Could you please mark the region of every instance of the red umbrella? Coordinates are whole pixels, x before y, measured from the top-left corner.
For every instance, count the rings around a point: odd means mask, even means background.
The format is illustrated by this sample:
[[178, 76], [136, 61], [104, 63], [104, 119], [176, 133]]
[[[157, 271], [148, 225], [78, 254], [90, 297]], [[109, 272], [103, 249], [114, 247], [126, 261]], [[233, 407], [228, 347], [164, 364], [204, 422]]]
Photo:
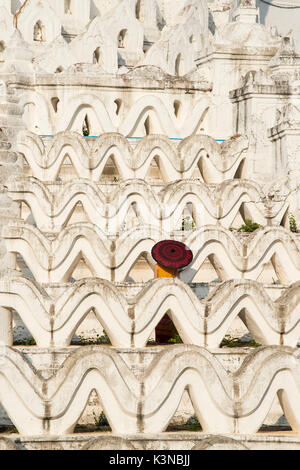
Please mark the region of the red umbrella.
[[158, 243], [153, 247], [152, 252], [152, 256], [157, 263], [161, 266], [165, 268], [177, 269], [184, 268], [192, 262], [193, 258], [193, 254], [191, 250], [184, 244], [180, 242], [172, 240], [166, 240]]

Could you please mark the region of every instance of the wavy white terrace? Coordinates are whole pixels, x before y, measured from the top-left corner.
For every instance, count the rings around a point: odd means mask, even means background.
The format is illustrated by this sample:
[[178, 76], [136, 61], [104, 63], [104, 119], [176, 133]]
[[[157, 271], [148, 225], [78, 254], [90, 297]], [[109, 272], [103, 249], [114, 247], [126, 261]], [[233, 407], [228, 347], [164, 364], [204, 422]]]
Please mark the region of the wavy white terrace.
[[80, 278], [94, 276], [113, 281], [127, 281], [132, 269], [141, 256], [145, 257], [150, 267], [154, 268], [154, 262], [151, 258], [151, 250], [155, 243], [163, 239], [176, 238], [185, 242], [193, 252], [194, 259], [191, 265], [181, 273], [181, 278], [187, 282], [204, 281], [198, 275], [204, 262], [208, 259], [220, 280], [235, 279], [247, 279], [258, 280], [268, 263], [272, 266], [280, 283], [286, 285], [300, 279], [300, 247], [298, 234], [281, 227], [266, 227], [249, 234], [238, 234], [219, 226], [208, 225], [190, 232], [169, 233], [152, 226], [136, 227], [122, 232], [116, 237], [107, 236], [101, 229], [89, 223], [76, 223], [65, 228], [57, 235], [49, 234], [45, 235], [32, 225], [16, 220], [3, 228], [2, 234], [8, 252], [22, 257], [35, 279], [41, 282], [68, 282], [79, 263], [83, 260], [89, 270]]
[[155, 225], [165, 231], [188, 230], [211, 224], [219, 224], [226, 228], [238, 228], [248, 219], [255, 221], [261, 225], [284, 225], [288, 227], [289, 221], [287, 215], [290, 211], [293, 195], [287, 190], [280, 194], [266, 194], [261, 186], [254, 181], [246, 180], [227, 180], [217, 185], [209, 185], [197, 180], [186, 180], [155, 187], [140, 178], [108, 185], [105, 189], [102, 184], [83, 179], [77, 179], [63, 183], [42, 183], [37, 178], [20, 176], [12, 178], [7, 184], [9, 197], [20, 204], [20, 216], [25, 221], [32, 217], [33, 221], [42, 232], [58, 232], [68, 225], [85, 220], [93, 223], [101, 229], [112, 235], [131, 225]]
[[1, 403], [15, 425], [22, 434], [33, 434], [37, 436], [60, 435], [72, 432], [84, 409], [88, 398], [93, 388], [99, 393], [104, 410], [113, 432], [119, 432], [128, 434], [161, 432], [165, 430], [176, 410], [184, 391], [188, 391], [196, 413], [204, 431], [212, 433], [255, 433], [260, 427], [267, 415], [277, 393], [290, 425], [295, 431], [299, 431], [299, 414], [297, 404], [300, 392], [299, 375], [299, 351], [293, 348], [272, 346], [258, 349], [247, 356], [237, 371], [229, 373], [213, 354], [205, 349], [194, 346], [177, 345], [167, 350], [159, 350], [149, 365], [140, 370], [138, 376], [129, 368], [119, 351], [109, 348], [93, 347], [81, 348], [71, 354], [51, 378], [43, 379], [20, 353], [8, 348], [2, 350], [0, 369], [2, 373], [0, 385]]
[[113, 133], [103, 133], [97, 138], [85, 138], [78, 133], [66, 131], [43, 139], [35, 134], [28, 131], [19, 133], [18, 140], [18, 150], [23, 157], [25, 173], [44, 181], [55, 181], [59, 178], [67, 181], [79, 176], [97, 182], [103, 180], [120, 180], [136, 178], [168, 182], [195, 177], [207, 182], [218, 183], [236, 176], [246, 176], [246, 161], [248, 145], [248, 139], [242, 136], [238, 136], [227, 141], [219, 143], [211, 137], [206, 135], [194, 135], [183, 139], [171, 140], [165, 135], [149, 135], [140, 140], [136, 145], [132, 145], [130, 140], [126, 139], [123, 134]]
[[[109, 338], [113, 346], [132, 348], [145, 346], [163, 317], [168, 314], [184, 343], [213, 348], [218, 347], [238, 316], [257, 343], [268, 345], [274, 344], [296, 346], [300, 335], [300, 329], [298, 320], [300, 304], [300, 291], [299, 282], [284, 290], [277, 299], [273, 300], [261, 284], [251, 281], [228, 281], [216, 286], [205, 298], [203, 294], [209, 286], [196, 286], [192, 289], [182, 281], [162, 279], [149, 282], [135, 295], [128, 296], [132, 290], [129, 286], [118, 290], [118, 285], [99, 279], [86, 279], [62, 288], [58, 286], [48, 286], [49, 294], [35, 283], [22, 277], [9, 279], [0, 282], [0, 307], [16, 311], [32, 335], [39, 347], [64, 347], [69, 345], [76, 332], [88, 314], [92, 311], [95, 316], [94, 325], [97, 329], [97, 319]], [[202, 294], [202, 298], [198, 298], [195, 293]]]

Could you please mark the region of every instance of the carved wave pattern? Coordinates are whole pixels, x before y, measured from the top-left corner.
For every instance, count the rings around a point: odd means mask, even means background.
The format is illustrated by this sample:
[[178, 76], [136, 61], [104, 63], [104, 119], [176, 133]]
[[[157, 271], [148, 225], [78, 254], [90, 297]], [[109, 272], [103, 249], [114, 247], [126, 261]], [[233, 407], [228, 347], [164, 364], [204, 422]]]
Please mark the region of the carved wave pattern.
[[25, 278], [18, 277], [0, 281], [0, 305], [5, 308], [12, 308], [16, 310], [40, 347], [64, 347], [69, 345], [74, 334], [88, 313], [92, 310], [109, 337], [113, 347], [138, 348], [146, 346], [151, 334], [165, 314], [169, 315], [184, 343], [213, 348], [217, 348], [231, 326], [235, 318], [240, 315], [252, 336], [259, 343], [264, 345], [281, 344], [295, 347], [300, 336], [299, 314], [300, 310], [300, 282], [294, 283], [275, 301], [271, 300], [262, 285], [254, 281], [236, 280], [226, 281], [214, 289], [206, 298], [199, 300], [190, 287], [178, 279], [162, 279], [150, 281], [145, 285], [139, 294], [132, 296], [129, 285], [127, 293], [122, 293], [114, 283], [100, 279], [86, 279], [62, 288], [59, 298], [54, 298], [36, 283]]
[[27, 361], [22, 354], [10, 348], [4, 348], [0, 357], [0, 401], [21, 434], [38, 436], [67, 434], [72, 432], [84, 409], [91, 391], [96, 390], [101, 398], [104, 411], [114, 433], [133, 435], [139, 433], [162, 433], [166, 428], [178, 406], [184, 390], [188, 390], [196, 414], [205, 433], [229, 434], [255, 433], [261, 426], [277, 394], [284, 412], [293, 430], [300, 432], [299, 396], [300, 392], [299, 350], [287, 347], [265, 347], [250, 353], [236, 373], [229, 373], [212, 353], [200, 347], [184, 345], [178, 345], [157, 352], [149, 366], [141, 369], [138, 376], [130, 369], [118, 351], [105, 347], [91, 347], [81, 348], [72, 353], [53, 376], [44, 380]]
[[77, 133], [65, 132], [57, 134], [46, 146], [44, 140], [29, 131], [24, 131], [18, 137], [18, 150], [25, 157], [33, 176], [44, 182], [55, 181], [59, 176], [60, 170], [67, 156], [73, 167], [75, 173], [79, 176], [96, 182], [100, 181], [107, 162], [112, 157], [121, 180], [140, 178], [145, 179], [151, 163], [155, 157], [159, 163], [160, 172], [165, 183], [175, 181], [179, 179], [189, 179], [198, 168], [198, 177], [209, 183], [218, 183], [233, 178], [245, 160], [248, 147], [248, 139], [242, 137], [218, 144], [213, 138], [205, 135], [195, 135], [187, 138], [178, 144], [161, 135], [150, 135], [141, 140], [135, 147], [130, 145], [123, 135], [114, 133], [102, 134], [99, 138], [89, 142]]
[[135, 221], [142, 225], [150, 223], [154, 226], [169, 231], [181, 229], [184, 209], [191, 204], [195, 228], [199, 228], [203, 225], [220, 224], [226, 228], [230, 227], [241, 209], [249, 219], [254, 220], [262, 225], [267, 225], [271, 219], [273, 225], [279, 225], [289, 209], [289, 199], [287, 195], [272, 199], [266, 195], [260, 185], [253, 181], [243, 180], [228, 180], [217, 185], [208, 185], [200, 181], [192, 180], [185, 180], [165, 185], [158, 194], [148, 183], [141, 179], [130, 180], [114, 185], [108, 193], [104, 191], [100, 184], [83, 179], [79, 179], [55, 185], [46, 184], [33, 177], [15, 177], [7, 183], [9, 195], [16, 202], [22, 202], [28, 206], [39, 229], [44, 232], [54, 232], [59, 231], [68, 224], [78, 204], [82, 206], [87, 219], [102, 230], [113, 234], [119, 232], [128, 218], [130, 209], [134, 206], [137, 214]]
[[[80, 223], [71, 225], [65, 228], [56, 236], [47, 236], [31, 225], [19, 220], [4, 227], [2, 234], [8, 251], [22, 256], [35, 278], [41, 283], [54, 282], [67, 282], [81, 258], [85, 260], [93, 276], [114, 281], [125, 281], [132, 268], [142, 254], [147, 254], [151, 263], [150, 255], [153, 245], [163, 239], [168, 239], [171, 234], [150, 226], [138, 227], [123, 232], [116, 238], [108, 237], [100, 228], [88, 223]], [[244, 238], [220, 226], [207, 225], [191, 232], [182, 232], [182, 239], [194, 253], [193, 263], [182, 272], [182, 279], [188, 282], [192, 282], [206, 259], [209, 258], [221, 280], [247, 278], [245, 279], [257, 280], [263, 270], [266, 263], [271, 262], [281, 284], [288, 285], [300, 279], [300, 247], [299, 236], [282, 227], [268, 227], [258, 230]]]

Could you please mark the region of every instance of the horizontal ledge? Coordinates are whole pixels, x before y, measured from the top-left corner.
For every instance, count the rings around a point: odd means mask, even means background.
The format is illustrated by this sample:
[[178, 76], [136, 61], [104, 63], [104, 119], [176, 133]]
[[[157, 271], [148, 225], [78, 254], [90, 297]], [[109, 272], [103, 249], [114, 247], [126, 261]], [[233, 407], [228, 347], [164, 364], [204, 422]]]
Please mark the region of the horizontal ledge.
[[[141, 140], [145, 137], [133, 137], [127, 136], [126, 139], [135, 140]], [[53, 138], [54, 136], [53, 134], [49, 135], [45, 134], [47, 135], [39, 135], [39, 137], [44, 138]], [[90, 138], [90, 139], [95, 138], [100, 138], [100, 136], [82, 136], [82, 137], [87, 139]], [[178, 141], [182, 141], [185, 139], [181, 138], [169, 138], [169, 140]], [[225, 139], [214, 139], [218, 142], [224, 142], [227, 140]]]

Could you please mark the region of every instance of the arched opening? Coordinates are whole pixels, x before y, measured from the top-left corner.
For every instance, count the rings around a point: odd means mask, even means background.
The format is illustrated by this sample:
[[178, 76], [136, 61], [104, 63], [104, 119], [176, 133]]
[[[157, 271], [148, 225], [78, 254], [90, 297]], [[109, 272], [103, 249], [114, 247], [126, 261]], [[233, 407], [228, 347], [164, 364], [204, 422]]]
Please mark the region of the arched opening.
[[35, 281], [36, 281], [34, 274], [33, 274], [28, 265], [21, 254], [17, 254], [16, 259], [17, 263], [16, 264], [16, 270], [22, 273], [23, 276]]
[[247, 323], [247, 318], [249, 322], [248, 313], [246, 309], [242, 308], [238, 315], [234, 318], [228, 330], [221, 341], [219, 345], [220, 348], [246, 347], [259, 347], [260, 343], [255, 340], [260, 338], [254, 338], [249, 330], [249, 326]]
[[279, 285], [281, 284], [275, 269], [274, 266], [272, 257], [269, 261], [263, 264], [263, 267], [257, 279], [257, 282], [267, 284], [275, 285]]
[[[11, 311], [13, 315], [13, 340], [14, 338], [13, 345], [16, 346], [34, 346], [36, 345], [36, 341], [34, 338], [27, 325], [22, 319], [19, 313], [15, 309], [11, 309]], [[1, 416], [1, 420], [2, 422], [2, 418]]]
[[189, 41], [192, 45], [194, 42], [194, 35], [191, 35], [189, 38]]
[[183, 75], [183, 67], [184, 63], [181, 52], [179, 53], [176, 59], [175, 64], [175, 74], [176, 76], [180, 76]]
[[161, 344], [172, 344], [183, 343], [183, 342], [174, 324], [172, 319], [172, 315], [169, 310], [163, 317], [155, 329], [155, 339], [156, 343]]
[[36, 42], [44, 42], [45, 40], [45, 28], [42, 22], [39, 19], [34, 26], [33, 36], [33, 40]]
[[95, 277], [95, 273], [92, 266], [89, 263], [85, 258], [81, 251], [74, 261], [70, 270], [67, 276], [67, 282], [70, 282], [71, 277], [74, 281], [89, 278]]
[[128, 30], [126, 29], [122, 29], [118, 36], [118, 48], [125, 48], [127, 44], [128, 34]]
[[135, 14], [136, 18], [140, 21], [144, 21], [144, 1], [142, 0], [138, 0], [136, 4], [135, 10]]
[[178, 227], [179, 230], [184, 231], [191, 231], [191, 230], [195, 229], [196, 225], [195, 220], [195, 211], [194, 207], [192, 203], [187, 203], [182, 213], [182, 214], [180, 222], [180, 227]]
[[78, 133], [86, 137], [95, 136], [100, 135], [103, 131], [101, 125], [99, 121], [100, 116], [96, 112], [93, 105], [85, 104], [81, 104], [72, 114], [72, 116], [67, 127], [67, 130]]
[[[104, 433], [111, 433], [112, 431], [111, 427], [107, 418], [105, 414], [99, 393], [94, 388], [90, 394], [86, 403], [86, 405], [79, 418], [74, 428], [75, 433], [93, 432]], [[88, 341], [86, 344], [90, 344]]]
[[[132, 202], [128, 208], [128, 209], [124, 218], [121, 226], [121, 230], [124, 231], [129, 230], [140, 225], [141, 223], [141, 215], [138, 206], [136, 202]], [[149, 255], [145, 255], [146, 257], [140, 257], [138, 261], [136, 261], [135, 265], [135, 269], [138, 262], [140, 266], [140, 267], [144, 264], [146, 267], [145, 262], [149, 264], [147, 261], [147, 257]], [[151, 272], [149, 279], [153, 279], [153, 272]], [[140, 279], [138, 279], [139, 283]], [[135, 271], [137, 271], [136, 268]]]
[[64, 67], [61, 66], [57, 67], [57, 68], [55, 72], [56, 73], [61, 73], [63, 70], [63, 68]]
[[288, 208], [285, 212], [281, 220], [280, 225], [281, 226], [288, 228], [289, 228], [289, 219], [290, 209]]
[[238, 167], [234, 176], [234, 179], [240, 179], [244, 178], [245, 174], [245, 168], [246, 158], [242, 159]]
[[94, 52], [93, 55], [93, 64], [98, 64], [100, 67], [102, 64], [102, 58], [101, 51], [100, 47], [97, 47]]
[[121, 176], [119, 173], [118, 168], [116, 164], [114, 155], [111, 155], [108, 159], [106, 163], [100, 178], [101, 183], [105, 181], [109, 182], [119, 182], [121, 178]]
[[[75, 332], [74, 330], [70, 333], [69, 340], [72, 345], [76, 344], [78, 345], [97, 344], [110, 345], [111, 343], [110, 339], [100, 319], [96, 308], [91, 308], [81, 319], [79, 323], [75, 328]], [[73, 276], [68, 281], [75, 284], [76, 281]]]
[[35, 227], [37, 227], [37, 225], [31, 208], [27, 203], [23, 202], [21, 202], [20, 205], [20, 218], [26, 222], [26, 223]]
[[114, 102], [116, 106], [116, 115], [119, 115], [120, 113], [121, 108], [122, 104], [122, 103], [121, 99], [116, 99]]
[[147, 282], [153, 279], [154, 274], [151, 257], [149, 253], [143, 252], [145, 253], [141, 253], [130, 270], [126, 278], [126, 282], [132, 283], [137, 282]]
[[205, 152], [201, 152], [201, 154], [197, 164], [199, 171], [200, 174], [204, 183], [209, 183], [212, 181], [213, 177], [213, 171], [212, 166], [209, 161], [210, 157], [209, 154], [208, 154], [204, 151]]
[[151, 182], [158, 184], [161, 184], [165, 182], [165, 178], [162, 169], [162, 165], [160, 159], [158, 155], [156, 155], [152, 160], [150, 164], [146, 175], [145, 178], [146, 181]]
[[195, 409], [191, 400], [188, 388], [184, 390], [184, 391], [179, 404], [175, 413], [169, 422], [165, 432], [180, 432], [184, 431], [199, 432], [203, 431], [202, 426], [197, 416]]
[[180, 112], [181, 108], [181, 102], [177, 100], [175, 100], [173, 105], [174, 107], [174, 113], [176, 117], [179, 117]]
[[283, 396], [284, 392], [284, 388], [280, 388], [274, 397], [272, 405], [268, 413], [265, 417], [262, 425], [258, 432], [266, 432], [274, 431], [280, 429], [281, 432], [293, 431], [293, 427], [291, 425], [289, 421], [289, 406], [285, 409]]
[[58, 97], [54, 97], [51, 99], [51, 103], [53, 108], [55, 112], [56, 114], [57, 112], [57, 108], [59, 101], [60, 101]]
[[70, 157], [68, 154], [66, 154], [57, 173], [56, 178], [56, 182], [63, 182], [70, 181], [79, 177], [74, 166]]
[[206, 282], [217, 282], [215, 283], [221, 282], [224, 277], [222, 270], [222, 266], [214, 255], [209, 255], [204, 260], [193, 278], [193, 282], [197, 283]]
[[[62, 228], [73, 224], [82, 223], [87, 222], [85, 223], [90, 223], [93, 221], [88, 218], [83, 205], [81, 201], [80, 200], [70, 212], [63, 225]], [[77, 175], [76, 174], [74, 179], [75, 179]]]
[[83, 122], [82, 129], [82, 134], [85, 138], [86, 137], [90, 136], [90, 125], [89, 120], [87, 115], [86, 115]]
[[150, 116], [147, 116], [147, 117], [144, 123], [145, 134], [146, 136], [151, 134], [152, 133]]
[[[242, 203], [239, 208], [235, 216], [230, 225], [230, 227], [234, 229], [238, 229], [243, 225], [244, 225], [247, 218], [250, 218], [252, 221], [252, 216], [248, 217], [245, 215], [245, 211], [246, 207], [244, 203]], [[249, 216], [248, 212], [247, 213]]]

